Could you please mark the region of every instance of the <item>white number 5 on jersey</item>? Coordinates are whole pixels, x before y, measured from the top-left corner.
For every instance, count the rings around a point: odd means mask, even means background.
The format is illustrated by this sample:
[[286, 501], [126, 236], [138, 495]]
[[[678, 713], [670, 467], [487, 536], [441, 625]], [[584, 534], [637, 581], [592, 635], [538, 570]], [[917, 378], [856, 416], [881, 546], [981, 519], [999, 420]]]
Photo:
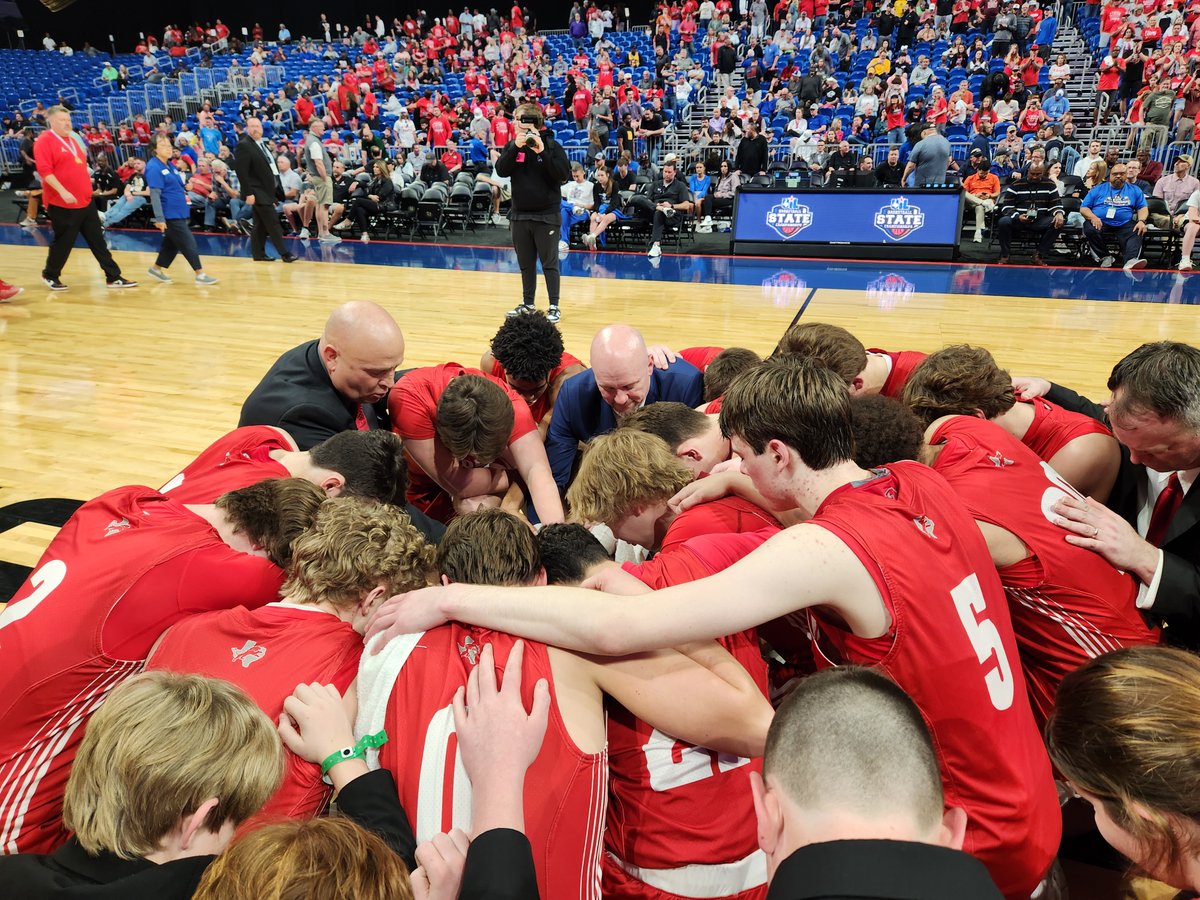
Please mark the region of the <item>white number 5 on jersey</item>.
[[951, 596], [964, 629], [975, 651], [980, 665], [986, 665], [994, 659], [994, 663], [987, 671], [984, 677], [993, 706], [1000, 711], [1008, 709], [1014, 700], [1014, 684], [1011, 666], [1007, 658], [998, 629], [987, 616], [986, 602], [976, 575], [972, 574], [951, 590]]

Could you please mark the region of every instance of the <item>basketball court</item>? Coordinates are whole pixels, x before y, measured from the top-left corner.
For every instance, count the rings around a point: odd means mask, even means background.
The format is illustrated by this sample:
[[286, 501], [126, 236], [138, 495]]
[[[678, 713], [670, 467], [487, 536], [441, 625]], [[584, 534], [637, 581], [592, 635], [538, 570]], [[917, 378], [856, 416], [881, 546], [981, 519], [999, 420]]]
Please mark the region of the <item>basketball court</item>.
[[[4, 278], [27, 289], [0, 309], [0, 407], [5, 435], [0, 454], [0, 511], [14, 503], [59, 498], [82, 500], [124, 483], [158, 486], [216, 437], [236, 426], [242, 400], [281, 351], [318, 335], [331, 308], [347, 299], [373, 299], [390, 310], [406, 332], [406, 368], [453, 360], [473, 366], [521, 292], [515, 259], [508, 249], [444, 244], [289, 242], [300, 263], [253, 263], [246, 240], [198, 234], [204, 265], [222, 283], [198, 288], [181, 259], [171, 271], [177, 282], [162, 285], [145, 274], [160, 241], [156, 232], [114, 231], [107, 236], [126, 276], [142, 282], [136, 290], [106, 290], [102, 274], [85, 247], [76, 248], [62, 277], [71, 290], [53, 294], [39, 281], [50, 230], [0, 227]], [[563, 333], [567, 348], [584, 358], [595, 330], [621, 320], [640, 326], [648, 341], [678, 348], [700, 345], [746, 346], [766, 355], [789, 324], [799, 318], [843, 324], [870, 346], [930, 351], [958, 341], [986, 345], [1011, 372], [1041, 374], [1101, 398], [1110, 365], [1143, 341], [1168, 339], [1200, 344], [1200, 276], [1075, 269], [667, 255], [653, 263], [643, 255], [571, 251], [562, 261]], [[0, 561], [19, 566], [33, 565], [55, 528], [27, 522], [0, 532]]]

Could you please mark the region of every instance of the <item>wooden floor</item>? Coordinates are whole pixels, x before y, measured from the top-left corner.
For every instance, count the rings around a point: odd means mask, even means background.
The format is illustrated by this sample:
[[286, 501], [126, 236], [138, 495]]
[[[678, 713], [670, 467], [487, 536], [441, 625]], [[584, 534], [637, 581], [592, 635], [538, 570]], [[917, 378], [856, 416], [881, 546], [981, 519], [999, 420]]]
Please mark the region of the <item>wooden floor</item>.
[[[131, 483], [160, 484], [214, 438], [235, 426], [241, 401], [280, 352], [319, 333], [331, 306], [350, 298], [371, 298], [391, 310], [407, 334], [407, 366], [455, 360], [473, 365], [520, 292], [518, 275], [336, 263], [260, 264], [233, 258], [208, 259], [208, 271], [222, 280], [215, 288], [196, 288], [182, 262], [175, 264], [176, 284], [147, 283], [148, 253], [118, 253], [126, 274], [143, 282], [135, 291], [109, 291], [87, 251], [75, 251], [63, 276], [72, 290], [55, 295], [39, 285], [42, 248], [4, 246], [0, 275], [28, 289], [12, 303], [0, 305], [0, 504], [45, 497], [89, 498], [114, 486]], [[593, 277], [563, 279], [563, 331], [567, 347], [582, 358], [597, 327], [624, 320], [641, 327], [648, 340], [683, 347], [701, 344], [742, 345], [767, 353], [808, 299], [803, 319], [845, 324], [872, 347], [931, 350], [962, 340], [985, 345], [1013, 372], [1042, 373], [1099, 397], [1112, 362], [1143, 341], [1171, 337], [1196, 341], [1200, 335], [1200, 309], [1185, 306], [913, 293], [893, 295], [874, 292], [718, 285]], [[0, 535], [0, 560], [31, 566], [52, 534], [47, 528], [24, 526]]]

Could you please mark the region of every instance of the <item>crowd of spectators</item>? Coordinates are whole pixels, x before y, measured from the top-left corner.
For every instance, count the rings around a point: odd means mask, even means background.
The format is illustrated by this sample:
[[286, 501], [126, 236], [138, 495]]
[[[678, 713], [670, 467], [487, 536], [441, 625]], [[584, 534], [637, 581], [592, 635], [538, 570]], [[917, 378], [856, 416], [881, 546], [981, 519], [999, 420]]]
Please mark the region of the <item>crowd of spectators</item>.
[[[1088, 226], [1085, 199], [1124, 160], [1129, 186], [1153, 192], [1167, 141], [1193, 142], [1200, 105], [1198, 3], [1177, 9], [1177, 0], [1081, 3], [1073, 16], [1095, 49], [1096, 72], [1074, 71], [1066, 54], [1052, 52], [1058, 27], [1057, 5], [996, 0], [853, 0], [836, 5], [823, 0], [727, 0], [662, 4], [637, 40], [620, 40], [618, 12], [587, 0], [570, 7], [566, 33], [540, 32], [531, 13], [515, 4], [507, 15], [467, 8], [438, 17], [414, 14], [387, 24], [377, 15], [352, 28], [322, 17], [310, 38], [256, 24], [241, 39], [221, 22], [169, 27], [137, 48], [148, 69], [197, 47], [204, 65], [223, 52], [251, 49], [244, 71], [236, 59], [231, 70], [248, 87], [237, 104], [205, 105], [187, 122], [138, 116], [121, 124], [89, 123], [81, 131], [93, 155], [117, 153], [123, 185], [105, 184], [103, 197], [113, 197], [110, 226], [143, 205], [134, 159], [157, 130], [172, 135], [201, 227], [246, 230], [248, 217], [229, 160], [250, 116], [264, 120], [281, 172], [280, 212], [299, 236], [308, 237], [315, 207], [297, 154], [312, 121], [324, 122], [323, 140], [334, 163], [333, 228], [369, 239], [371, 216], [394, 209], [406, 185], [454, 184], [464, 173], [493, 194], [491, 222], [500, 226], [508, 184], [493, 171], [498, 152], [513, 136], [512, 112], [520, 102], [538, 103], [555, 134], [597, 189], [590, 206], [572, 202], [568, 213], [585, 245], [595, 246], [613, 221], [648, 213], [668, 167], [687, 190], [670, 205], [697, 218], [699, 232], [713, 230], [712, 212], [727, 212], [739, 182], [763, 176], [832, 187], [911, 187], [962, 183], [977, 243], [989, 229], [1005, 243], [1001, 222], [1027, 189], [1008, 190], [1037, 166], [1062, 197], [1081, 202], [1061, 215], [1065, 224]], [[329, 70], [269, 85], [266, 66], [298, 58], [325, 60]], [[1193, 219], [1181, 190], [1170, 190], [1168, 215], [1181, 227]], [[1078, 78], [1095, 78], [1095, 100], [1079, 107]], [[1107, 126], [1106, 140], [1085, 145], [1080, 135]], [[123, 86], [122, 72], [109, 62], [102, 77]], [[12, 130], [26, 125], [19, 114], [4, 123]]]

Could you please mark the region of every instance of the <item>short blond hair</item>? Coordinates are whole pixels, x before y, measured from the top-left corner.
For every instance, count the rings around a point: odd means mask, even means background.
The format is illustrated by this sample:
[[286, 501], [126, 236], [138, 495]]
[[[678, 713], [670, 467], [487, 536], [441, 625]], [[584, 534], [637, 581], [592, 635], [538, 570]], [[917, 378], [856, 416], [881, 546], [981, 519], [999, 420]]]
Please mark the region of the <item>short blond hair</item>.
[[567, 491], [567, 498], [573, 519], [585, 523], [615, 523], [629, 515], [636, 505], [668, 499], [693, 480], [693, 474], [661, 437], [631, 428], [621, 428], [611, 433], [597, 437], [590, 443], [583, 456], [577, 476]]
[[383, 584], [390, 595], [425, 587], [432, 568], [434, 552], [401, 508], [357, 497], [347, 497], [327, 501], [322, 505], [313, 527], [295, 541], [286, 580], [281, 590], [282, 595], [297, 603], [331, 602], [339, 606], [352, 606], [378, 585]]
[[63, 821], [89, 854], [109, 852], [123, 859], [136, 859], [154, 852], [183, 816], [195, 812], [210, 797], [219, 801], [206, 817], [204, 827], [216, 833], [229, 820], [238, 825], [258, 811], [277, 788], [283, 775], [284, 755], [273, 722], [243, 691], [227, 681], [155, 670], [138, 675], [116, 688], [90, 721], [75, 760], [64, 796]]
[[311, 820], [284, 822], [258, 829], [237, 840], [206, 869], [193, 900], [278, 900], [303, 897], [307, 900], [412, 900], [410, 880], [402, 859], [374, 834], [345, 818], [319, 818]]

